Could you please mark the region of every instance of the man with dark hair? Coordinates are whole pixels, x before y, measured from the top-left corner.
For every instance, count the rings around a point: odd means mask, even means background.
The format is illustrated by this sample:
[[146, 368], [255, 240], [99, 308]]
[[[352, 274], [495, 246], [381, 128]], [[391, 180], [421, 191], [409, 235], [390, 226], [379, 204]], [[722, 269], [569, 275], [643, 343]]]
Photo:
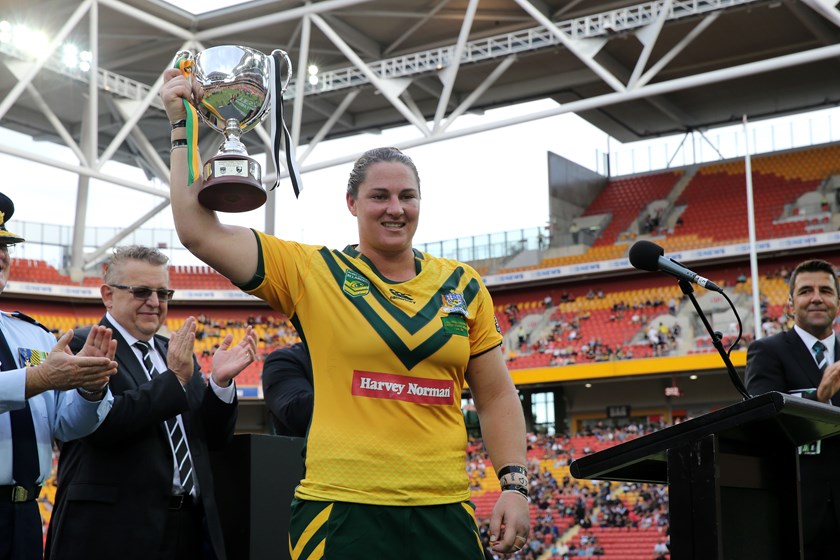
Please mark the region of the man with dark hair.
[[226, 559], [209, 458], [210, 449], [223, 447], [232, 437], [237, 414], [236, 392], [233, 379], [256, 358], [256, 341], [250, 326], [240, 344], [232, 346], [232, 335], [228, 335], [214, 355], [209, 380], [205, 380], [193, 354], [196, 327], [195, 318], [189, 316], [169, 340], [157, 334], [165, 321], [174, 290], [170, 290], [166, 256], [155, 249], [135, 246], [118, 248], [109, 260], [100, 292], [107, 311], [99, 324], [112, 328], [117, 344], [116, 357], [119, 368], [110, 385], [115, 397], [112, 412], [94, 434], [63, 446], [58, 469], [58, 491], [47, 542], [46, 558], [57, 560], [133, 560], [197, 560], [201, 558]]
[[311, 360], [304, 344], [300, 342], [290, 346], [278, 349], [272, 352], [264, 363], [262, 377], [263, 390], [265, 401], [270, 413], [276, 435], [296, 437], [304, 437], [312, 415], [313, 403], [312, 369]]
[[[1, 312], [0, 317], [0, 447], [0, 560], [36, 560], [42, 557], [43, 541], [42, 526], [37, 499], [43, 483], [51, 475], [53, 439], [65, 441], [88, 435], [102, 422], [113, 404], [113, 398], [107, 387], [108, 379], [116, 372], [117, 364], [113, 361], [115, 344], [111, 339], [111, 331], [102, 327], [91, 329], [90, 335], [79, 344], [85, 346], [77, 357], [66, 348], [73, 335], [72, 330], [66, 332], [57, 342], [52, 334], [35, 320], [19, 312]], [[0, 192], [0, 293], [6, 286], [11, 263], [10, 253], [15, 244], [23, 242], [23, 238], [7, 230], [5, 224], [14, 212], [13, 201]]]
[[[746, 371], [747, 390], [754, 395], [777, 390], [840, 406], [840, 395], [836, 395], [840, 387], [840, 347], [832, 327], [840, 306], [838, 280], [832, 265], [823, 260], [809, 260], [798, 265], [791, 275], [788, 305], [790, 314], [794, 317], [794, 329], [754, 341], [748, 348]], [[840, 436], [834, 436], [800, 451], [801, 506], [805, 560], [837, 558], [836, 536], [840, 531]]]

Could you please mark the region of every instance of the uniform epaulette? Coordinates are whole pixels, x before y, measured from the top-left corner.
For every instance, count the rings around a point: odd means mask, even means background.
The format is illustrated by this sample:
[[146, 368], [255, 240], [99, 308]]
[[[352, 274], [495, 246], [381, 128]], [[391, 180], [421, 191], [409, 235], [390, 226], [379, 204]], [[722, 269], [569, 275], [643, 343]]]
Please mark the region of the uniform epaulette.
[[41, 328], [47, 332], [52, 334], [50, 330], [45, 326], [39, 322], [35, 319], [19, 311], [15, 311], [7, 314], [9, 316], [27, 322]]

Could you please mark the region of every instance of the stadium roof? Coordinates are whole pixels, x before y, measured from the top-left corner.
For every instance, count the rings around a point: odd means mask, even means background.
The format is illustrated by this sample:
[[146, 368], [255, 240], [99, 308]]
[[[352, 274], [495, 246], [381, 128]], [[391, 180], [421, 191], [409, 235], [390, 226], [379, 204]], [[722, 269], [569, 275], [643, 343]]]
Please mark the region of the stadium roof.
[[[76, 167], [0, 144], [1, 153], [61, 167], [168, 199], [168, 193], [156, 187], [102, 174], [100, 165], [111, 158], [135, 165], [166, 182], [169, 133], [156, 91], [162, 74], [180, 48], [197, 51], [220, 44], [242, 44], [267, 52], [279, 47], [289, 52], [297, 76], [286, 93], [289, 128], [307, 153], [298, 153], [303, 170], [350, 161], [358, 154], [308, 167], [305, 159], [321, 140], [412, 124], [417, 136], [401, 147], [421, 145], [480, 130], [450, 126], [461, 115], [536, 99], [553, 98], [558, 107], [488, 126], [493, 127], [573, 111], [622, 142], [731, 123], [746, 115], [754, 119], [836, 105], [840, 99], [836, 76], [840, 67], [840, 14], [831, 0], [661, 0], [646, 2], [611, 0], [363, 0], [280, 1], [256, 0], [196, 16], [161, 0], [5, 0], [0, 31], [0, 126], [68, 145], [82, 162]], [[23, 46], [14, 39], [18, 24], [44, 31], [43, 46]], [[63, 45], [70, 43], [91, 54], [78, 67], [67, 66]], [[82, 257], [81, 247], [73, 247], [73, 270], [90, 266], [102, 252]], [[251, 154], [263, 149], [264, 135], [245, 135]], [[309, 83], [308, 66], [317, 65], [317, 82]], [[215, 153], [218, 136], [204, 148]]]

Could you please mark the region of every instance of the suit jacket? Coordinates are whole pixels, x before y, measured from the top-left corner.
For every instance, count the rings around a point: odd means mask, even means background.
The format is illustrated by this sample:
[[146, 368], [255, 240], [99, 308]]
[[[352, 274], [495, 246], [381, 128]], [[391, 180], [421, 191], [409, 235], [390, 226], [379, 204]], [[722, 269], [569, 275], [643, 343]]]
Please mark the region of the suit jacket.
[[296, 437], [304, 437], [312, 416], [314, 398], [311, 360], [304, 343], [298, 343], [291, 346], [273, 351], [266, 360], [263, 367], [262, 382], [265, 401], [270, 413], [273, 426], [277, 435]]
[[[748, 391], [754, 395], [774, 391], [786, 393], [799, 389], [818, 388], [822, 376], [811, 351], [793, 329], [752, 342], [748, 348], [745, 378]], [[805, 543], [809, 542], [819, 520], [827, 514], [827, 508], [834, 507], [836, 519], [840, 519], [840, 435], [822, 440], [819, 455], [800, 455], [801, 497], [801, 510], [803, 514], [803, 536]], [[840, 341], [835, 340], [834, 354], [836, 359], [840, 358]], [[840, 406], [840, 392], [831, 399], [831, 405]]]
[[[162, 542], [172, 488], [174, 467], [171, 448], [164, 424], [165, 419], [181, 414], [189, 445], [211, 542], [218, 560], [226, 559], [210, 464], [209, 450], [222, 447], [232, 438], [237, 414], [237, 400], [228, 405], [219, 399], [205, 381], [196, 362], [192, 380], [184, 388], [170, 369], [149, 380], [142, 365], [126, 341], [107, 319], [103, 318], [100, 324], [113, 329], [113, 335], [118, 343], [115, 357], [119, 369], [110, 382], [114, 403], [109, 415], [94, 433], [83, 439], [65, 443], [61, 450], [58, 468], [58, 491], [48, 535], [45, 558], [53, 560], [85, 559], [96, 560], [148, 560], [156, 557]], [[78, 330], [70, 346], [75, 352], [81, 348], [90, 328]], [[166, 357], [167, 339], [155, 335], [154, 343], [162, 355]]]

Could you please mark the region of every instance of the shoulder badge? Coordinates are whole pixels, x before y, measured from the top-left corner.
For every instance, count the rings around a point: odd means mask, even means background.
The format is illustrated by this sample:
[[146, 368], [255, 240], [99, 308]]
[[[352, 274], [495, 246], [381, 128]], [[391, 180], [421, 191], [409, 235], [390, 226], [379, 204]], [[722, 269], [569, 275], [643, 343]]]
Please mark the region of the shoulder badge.
[[52, 334], [50, 330], [44, 325], [39, 322], [35, 319], [19, 311], [15, 311], [8, 314], [10, 316], [15, 318], [26, 322], [41, 328], [48, 333]]

